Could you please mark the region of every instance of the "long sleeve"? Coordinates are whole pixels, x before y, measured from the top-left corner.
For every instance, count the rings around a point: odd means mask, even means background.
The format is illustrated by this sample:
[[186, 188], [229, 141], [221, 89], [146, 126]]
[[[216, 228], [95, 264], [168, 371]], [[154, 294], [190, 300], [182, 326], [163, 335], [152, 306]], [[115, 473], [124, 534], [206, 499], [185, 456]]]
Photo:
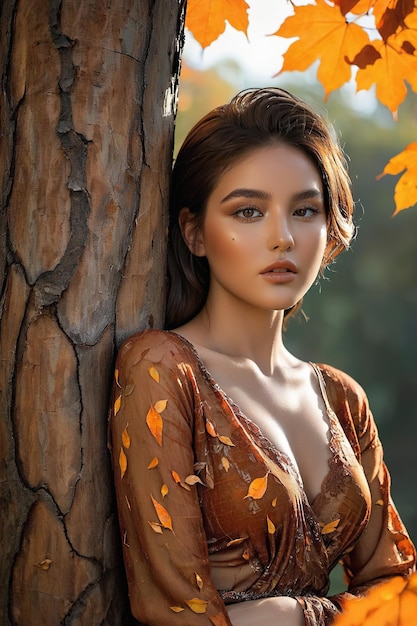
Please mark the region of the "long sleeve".
[[186, 624], [190, 626], [231, 626], [223, 603], [210, 578], [207, 545], [195, 482], [199, 480], [195, 473], [193, 448], [194, 412], [200, 410], [198, 399], [187, 370], [174, 354], [175, 346], [152, 345], [146, 333], [134, 337], [124, 344], [118, 356], [109, 428], [121, 533], [132, 613], [138, 620], [150, 626], [170, 626]]
[[333, 619], [348, 598], [353, 596], [360, 597], [370, 588], [393, 576], [409, 576], [415, 569], [415, 549], [397, 512], [391, 498], [389, 473], [383, 461], [383, 451], [374, 419], [370, 410], [366, 396], [361, 387], [347, 375], [327, 366], [323, 366], [328, 398], [363, 469], [368, 483], [371, 495], [371, 505], [369, 519], [365, 529], [349, 551], [341, 559], [348, 584], [348, 591], [329, 598], [308, 598], [301, 599], [304, 609], [307, 626], [326, 626], [332, 623]]

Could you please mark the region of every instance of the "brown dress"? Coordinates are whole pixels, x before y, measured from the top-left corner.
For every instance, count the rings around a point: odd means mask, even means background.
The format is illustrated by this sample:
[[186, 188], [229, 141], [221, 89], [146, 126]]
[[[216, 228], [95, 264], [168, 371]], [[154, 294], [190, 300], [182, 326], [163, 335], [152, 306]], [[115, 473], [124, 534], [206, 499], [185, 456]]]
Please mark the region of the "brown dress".
[[318, 495], [309, 503], [300, 476], [288, 457], [275, 448], [212, 379], [191, 344], [175, 333], [163, 331], [145, 331], [130, 338], [121, 349], [117, 361], [113, 400], [110, 416], [110, 432], [120, 524], [132, 613], [147, 626], [231, 626], [224, 604], [280, 595], [296, 597], [303, 607], [306, 625], [328, 626], [340, 609], [339, 601], [349, 593], [327, 597], [330, 569], [341, 559], [349, 584], [349, 592], [357, 595], [383, 577], [410, 574], [415, 567], [415, 551], [390, 498], [389, 476], [383, 463], [381, 443], [363, 390], [348, 375], [327, 366], [314, 366], [328, 413], [330, 428], [330, 451], [329, 470]]

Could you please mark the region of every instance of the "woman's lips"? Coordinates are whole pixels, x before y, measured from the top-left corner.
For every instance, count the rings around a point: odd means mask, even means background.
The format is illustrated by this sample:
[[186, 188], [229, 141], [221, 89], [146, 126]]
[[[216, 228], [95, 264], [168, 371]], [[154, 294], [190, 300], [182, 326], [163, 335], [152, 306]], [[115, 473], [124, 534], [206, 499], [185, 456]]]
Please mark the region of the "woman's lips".
[[276, 283], [286, 283], [292, 281], [297, 273], [297, 269], [293, 262], [286, 260], [288, 261], [279, 261], [272, 264], [268, 266], [263, 270], [262, 269], [261, 275], [269, 281]]
[[272, 273], [270, 272], [279, 273], [290, 272], [296, 274], [297, 270], [295, 264], [288, 260], [284, 261], [279, 261], [272, 264], [268, 266], [263, 270], [262, 269], [261, 274]]

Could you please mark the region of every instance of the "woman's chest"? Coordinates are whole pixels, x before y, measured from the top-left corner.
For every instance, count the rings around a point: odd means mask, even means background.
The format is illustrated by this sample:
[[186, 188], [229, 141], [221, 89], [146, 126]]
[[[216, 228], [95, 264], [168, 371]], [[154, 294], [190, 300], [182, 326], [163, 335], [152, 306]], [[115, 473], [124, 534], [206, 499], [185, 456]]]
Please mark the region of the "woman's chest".
[[242, 371], [230, 369], [221, 376], [221, 391], [226, 397], [236, 413], [251, 423], [253, 434], [258, 430], [256, 434], [262, 445], [268, 445], [287, 457], [298, 474], [310, 503], [320, 490], [323, 481], [329, 470], [328, 464], [330, 456], [329, 442], [330, 438], [329, 419], [326, 408], [315, 374], [309, 364], [305, 366], [303, 379], [299, 377], [291, 384], [284, 385], [270, 377], [263, 377], [248, 370]]
[[[313, 552], [320, 554], [324, 546], [329, 546], [332, 554], [339, 554], [362, 526], [367, 514], [367, 484], [337, 418], [323, 420], [324, 428], [316, 428], [314, 423], [319, 417], [313, 414], [303, 422], [304, 426], [300, 435], [276, 422], [273, 413], [252, 403], [249, 408], [263, 410], [261, 422], [256, 423], [246, 415], [217, 388], [209, 387], [210, 393], [204, 397], [201, 427], [196, 430], [198, 436], [196, 467], [204, 485], [199, 485], [200, 502], [210, 547], [213, 551], [235, 549], [237, 541], [242, 541], [242, 560], [249, 556], [248, 545], [256, 542], [256, 552], [264, 564], [270, 559], [271, 544], [279, 545], [285, 538], [285, 543], [294, 547], [297, 541], [307, 542]], [[312, 498], [305, 486], [309, 463], [315, 480]], [[322, 467], [320, 473], [314, 473], [318, 454], [322, 454]]]

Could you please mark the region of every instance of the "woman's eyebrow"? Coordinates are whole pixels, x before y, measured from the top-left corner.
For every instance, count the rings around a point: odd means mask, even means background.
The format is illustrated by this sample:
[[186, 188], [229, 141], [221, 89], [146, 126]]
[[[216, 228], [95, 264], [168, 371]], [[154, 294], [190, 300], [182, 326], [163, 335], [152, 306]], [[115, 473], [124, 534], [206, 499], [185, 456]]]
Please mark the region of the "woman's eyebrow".
[[[225, 196], [220, 202], [223, 203], [235, 198], [241, 198], [256, 199], [267, 200], [271, 199], [271, 194], [265, 191], [261, 190], [246, 188], [237, 188]], [[292, 198], [293, 201], [305, 200], [314, 198], [323, 199], [323, 194], [319, 189], [314, 187], [315, 188], [308, 189], [295, 193]]]
[[303, 191], [295, 193], [293, 196], [293, 200], [297, 201], [300, 200], [304, 200], [317, 198], [321, 200], [323, 199], [323, 195], [321, 191], [317, 188], [310, 188], [312, 189], [307, 189]]
[[271, 198], [270, 194], [264, 191], [255, 189], [241, 188], [237, 188], [225, 196], [221, 201], [221, 203], [227, 202], [229, 200], [235, 198], [240, 198], [242, 197], [251, 199], [256, 199], [267, 200]]

